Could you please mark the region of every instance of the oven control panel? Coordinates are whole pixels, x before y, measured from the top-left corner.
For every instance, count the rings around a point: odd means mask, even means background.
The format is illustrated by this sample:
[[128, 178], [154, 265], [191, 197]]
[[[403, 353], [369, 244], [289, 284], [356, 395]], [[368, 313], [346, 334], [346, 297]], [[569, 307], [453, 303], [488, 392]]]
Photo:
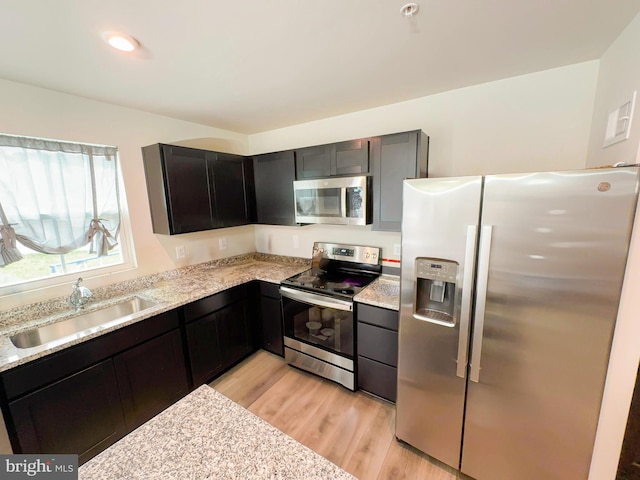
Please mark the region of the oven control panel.
[[378, 247], [358, 246], [339, 244], [334, 244], [315, 242], [313, 249], [313, 256], [336, 260], [377, 265], [381, 263], [381, 249]]

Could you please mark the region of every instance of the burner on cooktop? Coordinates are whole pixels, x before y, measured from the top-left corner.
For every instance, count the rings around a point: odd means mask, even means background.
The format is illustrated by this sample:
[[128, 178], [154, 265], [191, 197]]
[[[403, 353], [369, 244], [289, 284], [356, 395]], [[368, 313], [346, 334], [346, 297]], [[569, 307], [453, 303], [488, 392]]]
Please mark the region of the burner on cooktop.
[[283, 284], [319, 292], [330, 295], [338, 295], [350, 297], [358, 293], [379, 275], [364, 272], [361, 274], [336, 270], [330, 271], [315, 270], [311, 269], [284, 280]]
[[319, 278], [318, 277], [310, 275], [301, 275], [297, 277], [296, 276], [295, 280], [301, 283], [311, 283], [317, 280]]

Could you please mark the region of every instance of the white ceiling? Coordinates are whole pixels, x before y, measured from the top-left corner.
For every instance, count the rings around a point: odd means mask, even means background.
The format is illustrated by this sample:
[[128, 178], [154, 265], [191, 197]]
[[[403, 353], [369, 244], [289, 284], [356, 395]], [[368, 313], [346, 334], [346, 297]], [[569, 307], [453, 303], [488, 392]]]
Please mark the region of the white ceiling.
[[[0, 78], [34, 85], [190, 121], [249, 134], [428, 95], [457, 88], [599, 58], [640, 10], [640, 0], [416, 0], [420, 7], [418, 16], [407, 20], [398, 13], [403, 0], [156, 0], [0, 0]], [[101, 40], [102, 31], [121, 30], [138, 39], [143, 49], [132, 56], [112, 50]]]

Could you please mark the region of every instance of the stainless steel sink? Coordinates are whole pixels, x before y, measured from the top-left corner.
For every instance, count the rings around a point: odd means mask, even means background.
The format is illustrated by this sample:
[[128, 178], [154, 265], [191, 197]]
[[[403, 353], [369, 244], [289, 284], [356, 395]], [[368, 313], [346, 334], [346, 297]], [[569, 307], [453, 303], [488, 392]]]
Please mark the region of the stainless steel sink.
[[155, 302], [138, 297], [134, 297], [128, 300], [64, 320], [23, 332], [10, 337], [11, 342], [18, 348], [28, 348], [37, 347], [69, 337], [78, 338], [107, 326], [111, 326], [130, 319], [132, 315], [155, 306]]

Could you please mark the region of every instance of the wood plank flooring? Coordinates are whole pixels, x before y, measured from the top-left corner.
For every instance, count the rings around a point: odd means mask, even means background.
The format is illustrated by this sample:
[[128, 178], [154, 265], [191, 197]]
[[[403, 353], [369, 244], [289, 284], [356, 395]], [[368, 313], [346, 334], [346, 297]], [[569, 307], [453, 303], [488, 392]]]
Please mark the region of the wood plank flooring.
[[411, 447], [396, 441], [394, 434], [395, 406], [361, 392], [352, 392], [334, 383], [288, 366], [282, 358], [261, 350], [210, 384], [215, 389], [361, 480], [406, 479], [451, 480], [458, 478], [456, 470], [437, 462]]

